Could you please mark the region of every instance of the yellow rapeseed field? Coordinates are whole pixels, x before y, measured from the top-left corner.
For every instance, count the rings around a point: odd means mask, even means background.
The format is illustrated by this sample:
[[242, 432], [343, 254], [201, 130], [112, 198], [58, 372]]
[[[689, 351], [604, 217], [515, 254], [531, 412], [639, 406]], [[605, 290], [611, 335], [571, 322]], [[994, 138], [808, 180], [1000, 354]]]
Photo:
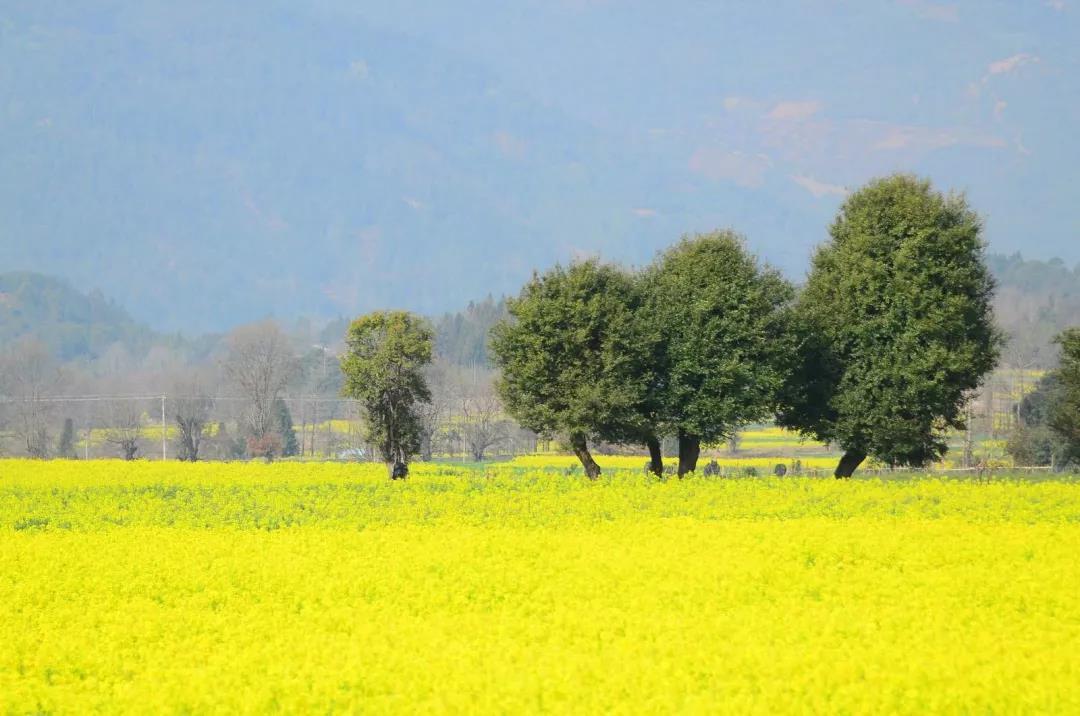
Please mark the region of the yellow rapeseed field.
[[844, 481], [804, 478], [650, 480], [640, 469], [610, 471], [594, 484], [559, 470], [506, 466], [469, 470], [419, 464], [409, 481], [391, 483], [380, 465], [0, 462], [0, 713], [526, 712], [1080, 713], [1080, 485], [1074, 479], [962, 481], [930, 477]]

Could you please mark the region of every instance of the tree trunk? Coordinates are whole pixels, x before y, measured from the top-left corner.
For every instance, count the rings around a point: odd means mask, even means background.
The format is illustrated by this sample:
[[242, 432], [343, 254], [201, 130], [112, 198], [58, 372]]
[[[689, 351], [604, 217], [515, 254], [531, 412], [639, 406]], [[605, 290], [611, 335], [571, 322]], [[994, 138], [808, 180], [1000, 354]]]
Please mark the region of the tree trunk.
[[845, 452], [840, 461], [834, 474], [837, 479], [841, 479], [850, 478], [858, 467], [867, 457], [866, 453], [859, 450], [852, 449]]
[[387, 464], [391, 480], [408, 478], [408, 457], [403, 449], [401, 444], [397, 441], [395, 435], [391, 435], [388, 441], [387, 450], [389, 457]]
[[581, 462], [587, 476], [591, 480], [595, 480], [600, 476], [601, 470], [598, 464], [594, 461], [588, 448], [586, 438], [581, 435], [571, 436], [571, 444], [575, 454]]
[[663, 460], [660, 440], [655, 435], [649, 435], [645, 441], [649, 451], [650, 457], [649, 471], [658, 477], [663, 477]]
[[678, 438], [679, 456], [678, 475], [681, 479], [685, 474], [695, 471], [700, 452], [700, 437], [685, 434], [680, 432]]

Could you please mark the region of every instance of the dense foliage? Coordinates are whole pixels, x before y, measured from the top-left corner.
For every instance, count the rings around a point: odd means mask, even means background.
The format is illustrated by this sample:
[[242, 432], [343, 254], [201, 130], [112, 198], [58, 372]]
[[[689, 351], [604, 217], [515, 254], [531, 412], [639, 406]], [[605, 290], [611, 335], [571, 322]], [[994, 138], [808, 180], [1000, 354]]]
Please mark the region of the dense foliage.
[[345, 378], [343, 394], [360, 401], [365, 414], [368, 439], [377, 446], [392, 476], [396, 478], [407, 476], [409, 458], [419, 451], [422, 429], [421, 418], [417, 411], [417, 404], [429, 401], [431, 397], [422, 369], [431, 362], [433, 337], [431, 327], [424, 319], [404, 311], [379, 311], [362, 316], [351, 323], [346, 337], [347, 351], [340, 364]]
[[836, 475], [849, 476], [868, 455], [890, 465], [926, 465], [946, 452], [947, 430], [963, 427], [962, 411], [967, 395], [997, 363], [1000, 340], [992, 321], [993, 282], [985, 266], [980, 221], [961, 196], [938, 194], [927, 182], [903, 174], [872, 182], [848, 198], [830, 229], [831, 240], [816, 252], [808, 282], [800, 296], [793, 326], [800, 334], [800, 347], [782, 397], [781, 423], [822, 441], [838, 444], [846, 451]]
[[452, 471], [419, 464], [411, 481], [390, 482], [373, 465], [120, 463], [0, 462], [0, 690], [2, 711], [16, 713], [163, 712], [593, 712], [634, 711], [916, 713], [985, 711], [1069, 713], [1080, 710], [1075, 676], [1080, 667], [1080, 575], [1074, 553], [1080, 534], [1080, 485], [1070, 481], [976, 483], [924, 478], [907, 481], [775, 479], [655, 481], [624, 471], [590, 483], [539, 470]]
[[1048, 424], [1065, 445], [1065, 458], [1080, 462], [1080, 328], [1074, 328], [1063, 332], [1057, 341], [1061, 348], [1060, 366], [1056, 372], [1060, 385], [1060, 392], [1057, 400], [1049, 407]]
[[502, 373], [497, 387], [507, 409], [523, 427], [542, 435], [564, 434], [591, 479], [601, 474], [587, 446], [589, 439], [624, 436], [634, 420], [634, 408], [644, 391], [643, 377], [632, 369], [636, 291], [633, 279], [620, 269], [589, 259], [564, 268], [558, 266], [533, 278], [507, 306], [512, 319], [499, 324], [493, 329], [491, 346], [495, 361]]
[[1018, 407], [1020, 423], [1008, 439], [1006, 449], [1016, 465], [1029, 466], [1064, 466], [1069, 460], [1069, 450], [1066, 441], [1050, 427], [1050, 420], [1062, 398], [1061, 378], [1057, 371], [1050, 371], [1040, 378], [1031, 392], [1024, 396]]
[[482, 300], [469, 303], [464, 310], [453, 313], [446, 313], [434, 320], [436, 353], [441, 359], [457, 365], [470, 366], [485, 366], [489, 364], [488, 342], [491, 328], [508, 317], [507, 303], [505, 299], [496, 300], [489, 296]]
[[659, 424], [665, 433], [677, 435], [679, 442], [679, 475], [694, 471], [702, 442], [714, 443], [727, 438], [742, 425], [768, 417], [775, 405], [775, 396], [783, 381], [786, 355], [789, 349], [784, 309], [793, 296], [793, 289], [775, 270], [759, 267], [755, 259], [745, 251], [742, 238], [728, 231], [686, 238], [664, 252], [645, 273], [643, 323], [656, 347], [651, 372], [658, 377], [655, 391]]

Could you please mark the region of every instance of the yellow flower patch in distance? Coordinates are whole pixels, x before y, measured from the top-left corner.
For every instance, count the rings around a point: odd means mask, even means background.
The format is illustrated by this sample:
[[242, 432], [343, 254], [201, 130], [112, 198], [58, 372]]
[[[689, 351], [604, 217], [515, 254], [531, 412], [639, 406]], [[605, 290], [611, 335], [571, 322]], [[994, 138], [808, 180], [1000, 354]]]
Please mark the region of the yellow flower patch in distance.
[[[719, 456], [715, 458], [704, 456], [699, 460], [698, 466], [699, 470], [714, 458], [721, 467], [766, 469], [771, 471], [778, 463], [790, 468], [797, 460], [804, 469], [831, 469], [836, 467], [839, 457], [813, 455], [815, 456], [783, 456], [771, 457], [749, 456], [737, 457]], [[537, 454], [517, 456], [508, 463], [515, 467], [538, 468], [571, 468], [581, 465], [574, 455], [548, 454]], [[594, 455], [594, 459], [604, 469], [642, 470], [648, 458], [640, 456], [614, 455]], [[673, 469], [677, 463], [676, 458], [666, 458], [664, 463]]]

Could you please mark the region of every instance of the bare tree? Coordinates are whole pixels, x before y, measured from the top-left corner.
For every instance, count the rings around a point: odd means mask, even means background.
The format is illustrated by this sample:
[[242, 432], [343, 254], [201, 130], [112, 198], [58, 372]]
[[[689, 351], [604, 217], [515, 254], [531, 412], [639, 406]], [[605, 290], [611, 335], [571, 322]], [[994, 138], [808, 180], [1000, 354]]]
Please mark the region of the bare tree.
[[474, 461], [483, 461], [488, 450], [505, 442], [509, 436], [509, 422], [505, 416], [502, 405], [490, 380], [480, 381], [479, 380], [465, 385], [462, 391], [460, 404], [462, 413], [461, 430], [462, 437]]
[[274, 321], [265, 321], [235, 329], [227, 339], [228, 353], [224, 363], [224, 372], [249, 401], [243, 419], [250, 437], [260, 440], [273, 431], [275, 418], [274, 403], [280, 397], [297, 367], [293, 350], [287, 337]]
[[741, 432], [738, 428], [732, 429], [732, 430], [727, 439], [727, 448], [730, 455], [737, 455], [739, 452], [741, 441]]
[[1023, 336], [1014, 333], [1010, 337], [1003, 354], [1005, 364], [1010, 368], [1012, 383], [1010, 387], [1010, 400], [1014, 402], [1011, 408], [1012, 419], [1017, 427], [1021, 427], [1020, 406], [1024, 396], [1027, 392], [1026, 379], [1028, 371], [1039, 365], [1041, 348], [1037, 343]]
[[143, 411], [139, 401], [131, 399], [119, 399], [109, 402], [108, 407], [107, 427], [104, 432], [104, 440], [118, 449], [124, 460], [134, 460], [137, 456], [143, 428]]
[[436, 437], [450, 410], [451, 400], [449, 375], [449, 367], [443, 361], [438, 361], [427, 367], [425, 371], [425, 376], [431, 395], [431, 402], [418, 404], [416, 410], [421, 423], [420, 430], [421, 445], [420, 450], [420, 460], [425, 461], [431, 461], [433, 454]]
[[173, 419], [177, 426], [179, 442], [177, 456], [179, 460], [194, 462], [198, 460], [206, 428], [210, 422], [215, 401], [207, 392], [198, 378], [194, 378], [178, 381], [174, 390], [175, 397], [171, 400]]
[[48, 458], [49, 441], [48, 430], [53, 404], [49, 399], [54, 393], [60, 381], [60, 372], [47, 348], [39, 340], [27, 339], [16, 344], [0, 362], [0, 383], [9, 400], [10, 429], [24, 447], [27, 455], [40, 459]]

